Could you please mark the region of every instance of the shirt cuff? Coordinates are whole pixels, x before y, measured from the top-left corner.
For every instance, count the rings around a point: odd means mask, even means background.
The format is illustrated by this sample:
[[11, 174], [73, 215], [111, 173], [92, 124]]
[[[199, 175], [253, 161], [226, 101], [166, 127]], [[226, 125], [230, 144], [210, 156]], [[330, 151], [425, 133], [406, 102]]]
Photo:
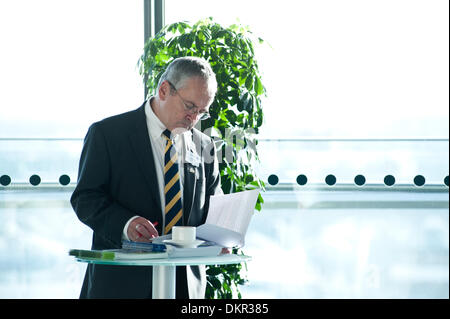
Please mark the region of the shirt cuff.
[[124, 227], [122, 236], [122, 240], [130, 241], [129, 237], [128, 239], [127, 231], [128, 227], [132, 220], [133, 220], [138, 217], [141, 217], [137, 215], [133, 217], [128, 220]]

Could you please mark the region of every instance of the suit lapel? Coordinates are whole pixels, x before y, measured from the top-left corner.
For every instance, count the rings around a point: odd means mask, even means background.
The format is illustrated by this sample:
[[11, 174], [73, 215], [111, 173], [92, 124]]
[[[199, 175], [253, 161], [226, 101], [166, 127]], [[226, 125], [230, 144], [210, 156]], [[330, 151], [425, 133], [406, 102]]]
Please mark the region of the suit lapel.
[[184, 211], [185, 225], [189, 225], [189, 219], [191, 212], [195, 194], [196, 188], [196, 182], [199, 178], [199, 174], [198, 170], [200, 165], [199, 161], [195, 161], [194, 159], [201, 159], [196, 149], [195, 145], [193, 141], [193, 133], [190, 137], [185, 139], [185, 143], [186, 145], [184, 153], [184, 172], [183, 203]]
[[162, 211], [161, 207], [159, 191], [158, 182], [152, 149], [146, 122], [144, 106], [146, 102], [136, 111], [138, 116], [135, 129], [129, 133], [130, 142], [135, 152], [141, 170], [149, 186], [151, 196], [156, 206], [160, 212]]

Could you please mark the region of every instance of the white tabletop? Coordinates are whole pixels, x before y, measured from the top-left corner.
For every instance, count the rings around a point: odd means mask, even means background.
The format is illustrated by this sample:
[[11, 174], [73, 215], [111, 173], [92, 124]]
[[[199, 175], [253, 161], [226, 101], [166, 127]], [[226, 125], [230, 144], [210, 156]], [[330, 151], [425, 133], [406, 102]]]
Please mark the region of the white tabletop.
[[219, 256], [197, 257], [191, 257], [169, 258], [147, 259], [143, 259], [135, 260], [137, 259], [115, 260], [108, 260], [89, 258], [84, 258], [76, 257], [77, 261], [98, 264], [112, 265], [153, 266], [172, 266], [195, 265], [215, 265], [232, 264], [236, 264], [252, 260], [250, 256], [243, 255], [229, 254], [224, 254]]

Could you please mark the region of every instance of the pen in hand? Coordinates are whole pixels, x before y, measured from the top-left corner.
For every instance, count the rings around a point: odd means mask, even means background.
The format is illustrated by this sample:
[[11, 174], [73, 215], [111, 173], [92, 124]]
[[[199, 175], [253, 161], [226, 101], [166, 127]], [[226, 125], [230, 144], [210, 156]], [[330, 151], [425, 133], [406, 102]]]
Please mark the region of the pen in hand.
[[[158, 221], [156, 221], [151, 224], [155, 227], [158, 225]], [[144, 236], [140, 233], [138, 233], [139, 237], [140, 237]]]
[[148, 220], [142, 217], [139, 217], [132, 221], [128, 229], [128, 237], [133, 241], [150, 241], [154, 238], [159, 236], [158, 232], [155, 227], [158, 225], [158, 222], [156, 221], [152, 223]]

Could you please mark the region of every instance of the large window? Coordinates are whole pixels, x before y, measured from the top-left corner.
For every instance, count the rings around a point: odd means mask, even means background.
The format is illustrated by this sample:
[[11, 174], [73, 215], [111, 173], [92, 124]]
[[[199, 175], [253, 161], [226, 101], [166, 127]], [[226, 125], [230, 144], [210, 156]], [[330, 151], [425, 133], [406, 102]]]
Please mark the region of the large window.
[[[260, 137], [258, 173], [268, 183], [263, 210], [254, 216], [248, 230], [244, 252], [254, 257], [247, 265], [249, 285], [242, 288], [243, 298], [449, 298], [448, 142], [449, 116], [449, 1], [408, 0], [372, 1], [349, 0], [297, 1], [228, 0], [165, 0], [165, 24], [185, 20], [193, 22], [209, 17], [226, 26], [235, 23], [247, 24], [255, 35], [267, 42], [257, 47], [257, 56], [268, 95], [263, 102], [265, 118]], [[90, 1], [25, 0], [0, 1], [0, 221], [0, 298], [78, 298], [85, 267], [66, 255], [69, 248], [90, 248], [91, 230], [78, 221], [68, 202], [76, 183], [78, 163], [84, 136], [90, 124], [106, 117], [136, 108], [144, 101], [144, 90], [136, 65], [144, 44], [144, 1]]]

